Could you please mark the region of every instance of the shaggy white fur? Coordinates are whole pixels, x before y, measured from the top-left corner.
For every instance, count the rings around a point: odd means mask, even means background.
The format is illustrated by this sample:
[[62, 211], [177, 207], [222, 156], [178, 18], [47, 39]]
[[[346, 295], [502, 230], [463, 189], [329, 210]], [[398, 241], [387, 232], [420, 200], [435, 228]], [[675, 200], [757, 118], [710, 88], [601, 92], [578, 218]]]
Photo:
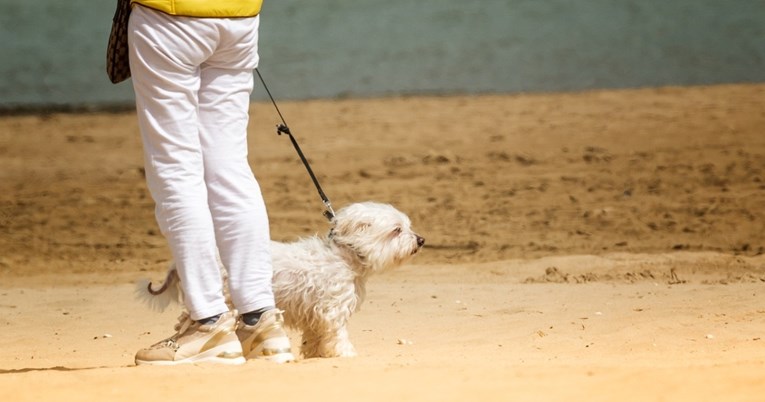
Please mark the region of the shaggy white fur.
[[[302, 331], [302, 342], [301, 353], [304, 357], [348, 357], [357, 355], [350, 341], [347, 326], [350, 316], [357, 311], [364, 300], [366, 281], [371, 274], [380, 272], [399, 266], [419, 251], [424, 243], [424, 239], [412, 231], [410, 220], [407, 216], [390, 205], [370, 202], [352, 204], [338, 211], [334, 219], [328, 237], [315, 236], [290, 243], [272, 242], [272, 255], [274, 271], [273, 286], [277, 308], [284, 310], [285, 325], [290, 328]], [[180, 300], [180, 287], [175, 269], [172, 265], [161, 289], [155, 291], [145, 281], [140, 285], [139, 296], [155, 308], [163, 309], [173, 300]]]

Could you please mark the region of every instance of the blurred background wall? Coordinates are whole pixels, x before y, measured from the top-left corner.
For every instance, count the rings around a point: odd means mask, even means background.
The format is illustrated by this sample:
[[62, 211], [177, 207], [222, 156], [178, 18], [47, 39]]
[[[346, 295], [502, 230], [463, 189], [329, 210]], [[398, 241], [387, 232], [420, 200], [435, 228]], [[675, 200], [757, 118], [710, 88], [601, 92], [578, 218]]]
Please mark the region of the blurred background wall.
[[[410, 94], [501, 93], [545, 91], [574, 91], [587, 89], [750, 82], [765, 82], [765, 0], [386, 0], [265, 0], [261, 24], [261, 69], [277, 99], [368, 97]], [[60, 107], [100, 107], [132, 104], [131, 82], [112, 86], [105, 74], [105, 48], [116, 0], [0, 0], [0, 109]], [[262, 99], [265, 92], [257, 85], [253, 98]]]

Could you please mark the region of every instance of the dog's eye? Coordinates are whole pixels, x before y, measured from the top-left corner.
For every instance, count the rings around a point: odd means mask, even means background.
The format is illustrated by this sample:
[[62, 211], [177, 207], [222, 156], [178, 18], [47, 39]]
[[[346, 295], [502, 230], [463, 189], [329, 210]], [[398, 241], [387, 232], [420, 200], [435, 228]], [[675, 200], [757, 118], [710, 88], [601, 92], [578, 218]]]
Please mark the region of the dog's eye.
[[398, 235], [402, 233], [402, 228], [398, 227], [397, 227], [393, 230], [393, 234]]

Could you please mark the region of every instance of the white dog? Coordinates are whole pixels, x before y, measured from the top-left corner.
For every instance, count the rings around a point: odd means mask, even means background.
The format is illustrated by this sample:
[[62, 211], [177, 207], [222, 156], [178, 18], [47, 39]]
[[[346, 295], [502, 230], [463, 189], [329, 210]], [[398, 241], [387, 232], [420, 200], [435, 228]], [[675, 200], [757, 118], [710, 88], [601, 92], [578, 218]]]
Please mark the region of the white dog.
[[[350, 205], [340, 210], [331, 222], [332, 226], [327, 237], [314, 236], [291, 243], [272, 242], [272, 255], [274, 271], [273, 286], [277, 308], [285, 311], [284, 316], [286, 327], [302, 331], [302, 343], [301, 354], [305, 357], [348, 357], [357, 355], [350, 341], [347, 326], [351, 314], [359, 309], [365, 297], [365, 287], [369, 275], [399, 266], [419, 251], [424, 243], [424, 239], [412, 231], [410, 221], [407, 216], [390, 205], [370, 202], [363, 202]], [[173, 300], [180, 300], [178, 275], [172, 265], [163, 285], [159, 290], [153, 290], [150, 282], [141, 284], [141, 293], [149, 296], [149, 303], [162, 310]]]

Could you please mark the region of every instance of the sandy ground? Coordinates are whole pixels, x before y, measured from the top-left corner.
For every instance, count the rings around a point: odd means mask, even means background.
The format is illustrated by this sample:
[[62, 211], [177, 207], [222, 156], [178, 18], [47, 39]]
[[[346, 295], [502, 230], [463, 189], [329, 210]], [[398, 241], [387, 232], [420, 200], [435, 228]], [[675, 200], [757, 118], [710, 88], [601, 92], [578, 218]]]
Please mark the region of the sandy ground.
[[[161, 278], [169, 254], [153, 220], [153, 205], [143, 182], [140, 142], [133, 113], [5, 116], [0, 123], [0, 400], [115, 400], [244, 397], [266, 400], [585, 400], [761, 400], [765, 387], [765, 186], [765, 85], [722, 86], [506, 96], [423, 97], [282, 103], [281, 108], [335, 206], [363, 200], [388, 201], [409, 214], [428, 246], [407, 267], [371, 279], [367, 302], [351, 322], [351, 336], [361, 356], [351, 359], [311, 359], [280, 366], [254, 361], [240, 367], [194, 366], [171, 368], [134, 367], [133, 352], [170, 334], [177, 311], [150, 313], [133, 299], [133, 282], [142, 277]], [[321, 203], [287, 138], [275, 136], [276, 116], [269, 104], [253, 104], [251, 161], [268, 203], [274, 240], [289, 240], [326, 231]]]

